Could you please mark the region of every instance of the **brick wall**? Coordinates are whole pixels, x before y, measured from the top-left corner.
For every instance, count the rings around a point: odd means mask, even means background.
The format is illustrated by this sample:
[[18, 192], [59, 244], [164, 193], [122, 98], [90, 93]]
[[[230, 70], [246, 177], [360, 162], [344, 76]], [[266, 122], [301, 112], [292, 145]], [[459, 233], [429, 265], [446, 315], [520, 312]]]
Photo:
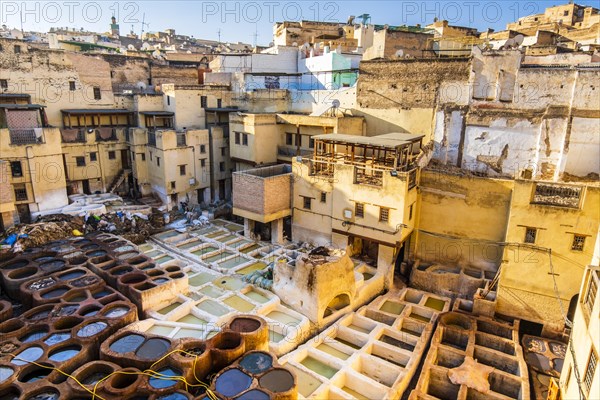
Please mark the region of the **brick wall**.
[[263, 178], [247, 174], [235, 174], [232, 180], [233, 184], [233, 203], [234, 207], [244, 210], [260, 214], [263, 214], [264, 202], [264, 193]]
[[291, 175], [283, 175], [267, 178], [265, 179], [264, 202], [264, 213], [269, 214], [279, 212], [290, 208], [291, 204]]

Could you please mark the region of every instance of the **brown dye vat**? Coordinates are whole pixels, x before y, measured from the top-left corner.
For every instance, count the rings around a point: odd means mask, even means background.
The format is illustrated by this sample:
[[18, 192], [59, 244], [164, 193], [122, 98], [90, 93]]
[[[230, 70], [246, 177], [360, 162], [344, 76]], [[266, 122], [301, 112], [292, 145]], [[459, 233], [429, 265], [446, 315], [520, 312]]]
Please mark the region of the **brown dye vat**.
[[197, 383], [203, 381], [212, 369], [212, 357], [211, 352], [206, 343], [202, 340], [190, 339], [181, 339], [177, 347], [180, 352], [174, 353], [170, 356], [171, 360], [170, 364], [181, 370], [189, 382]]
[[136, 394], [139, 394], [138, 388], [142, 385], [143, 379], [142, 374], [124, 374], [127, 373], [139, 373], [139, 370], [135, 368], [123, 368], [121, 371], [126, 373], [116, 373], [106, 380], [104, 387], [106, 391], [114, 396], [113, 398], [124, 396], [128, 396]]
[[266, 321], [260, 317], [253, 315], [236, 315], [226, 326], [229, 330], [240, 333], [244, 341], [245, 351], [259, 350], [268, 351], [269, 330]]
[[[104, 361], [92, 361], [83, 365], [73, 372], [73, 376], [86, 387], [90, 390], [93, 390], [97, 383], [114, 372], [122, 368], [116, 364]], [[72, 390], [73, 394], [87, 397], [89, 393], [73, 380], [69, 379], [67, 383]], [[97, 385], [97, 393], [100, 395], [105, 392], [105, 383], [108, 379]]]
[[221, 369], [231, 364], [235, 360], [245, 353], [244, 342], [240, 333], [224, 330], [210, 339], [209, 338], [208, 345], [211, 349], [213, 369]]

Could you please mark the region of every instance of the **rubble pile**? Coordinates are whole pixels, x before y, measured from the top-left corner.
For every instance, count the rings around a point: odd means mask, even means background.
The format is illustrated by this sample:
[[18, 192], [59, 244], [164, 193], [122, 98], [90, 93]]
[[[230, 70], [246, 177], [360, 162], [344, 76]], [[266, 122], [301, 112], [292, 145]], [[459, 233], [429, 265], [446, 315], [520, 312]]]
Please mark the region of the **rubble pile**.
[[49, 242], [63, 239], [73, 236], [73, 230], [81, 231], [83, 228], [84, 220], [80, 217], [76, 217], [64, 214], [54, 214], [46, 216], [39, 217], [36, 223], [30, 224], [19, 224], [7, 230], [6, 235], [7, 238], [16, 235], [19, 244], [23, 250], [28, 248], [41, 246]]

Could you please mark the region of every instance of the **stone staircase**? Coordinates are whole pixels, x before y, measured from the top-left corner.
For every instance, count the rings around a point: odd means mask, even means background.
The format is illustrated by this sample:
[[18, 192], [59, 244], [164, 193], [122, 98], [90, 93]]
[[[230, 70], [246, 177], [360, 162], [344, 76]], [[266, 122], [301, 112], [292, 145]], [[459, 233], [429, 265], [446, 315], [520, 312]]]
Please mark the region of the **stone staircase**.
[[128, 175], [132, 172], [131, 169], [122, 169], [118, 175], [115, 178], [109, 187], [108, 193], [114, 193], [115, 190], [124, 182]]

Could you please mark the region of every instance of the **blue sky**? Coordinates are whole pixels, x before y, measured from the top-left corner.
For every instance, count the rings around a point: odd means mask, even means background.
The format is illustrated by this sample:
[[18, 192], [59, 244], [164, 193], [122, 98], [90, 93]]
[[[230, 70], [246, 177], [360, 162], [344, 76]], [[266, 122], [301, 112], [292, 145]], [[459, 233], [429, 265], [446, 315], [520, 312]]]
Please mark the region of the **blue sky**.
[[22, 16], [24, 30], [46, 31], [52, 26], [82, 28], [103, 33], [109, 29], [110, 17], [114, 14], [117, 18], [123, 35], [133, 29], [139, 35], [143, 20], [149, 25], [144, 27], [144, 31], [161, 31], [168, 28], [175, 28], [177, 33], [208, 39], [218, 39], [218, 30], [222, 41], [254, 43], [256, 32], [258, 44], [267, 45], [272, 39], [272, 28], [275, 21], [302, 19], [345, 22], [350, 15], [370, 14], [372, 24], [404, 25], [429, 24], [436, 17], [449, 20], [453, 25], [472, 26], [482, 30], [490, 27], [501, 31], [507, 23], [526, 15], [542, 12], [546, 7], [565, 3], [568, 1], [533, 1], [507, 0], [485, 1], [431, 1], [425, 0], [403, 1], [236, 1], [93, 1], [79, 0], [26, 2], [21, 1], [1, 0], [0, 5], [0, 23], [13, 27], [20, 28]]

